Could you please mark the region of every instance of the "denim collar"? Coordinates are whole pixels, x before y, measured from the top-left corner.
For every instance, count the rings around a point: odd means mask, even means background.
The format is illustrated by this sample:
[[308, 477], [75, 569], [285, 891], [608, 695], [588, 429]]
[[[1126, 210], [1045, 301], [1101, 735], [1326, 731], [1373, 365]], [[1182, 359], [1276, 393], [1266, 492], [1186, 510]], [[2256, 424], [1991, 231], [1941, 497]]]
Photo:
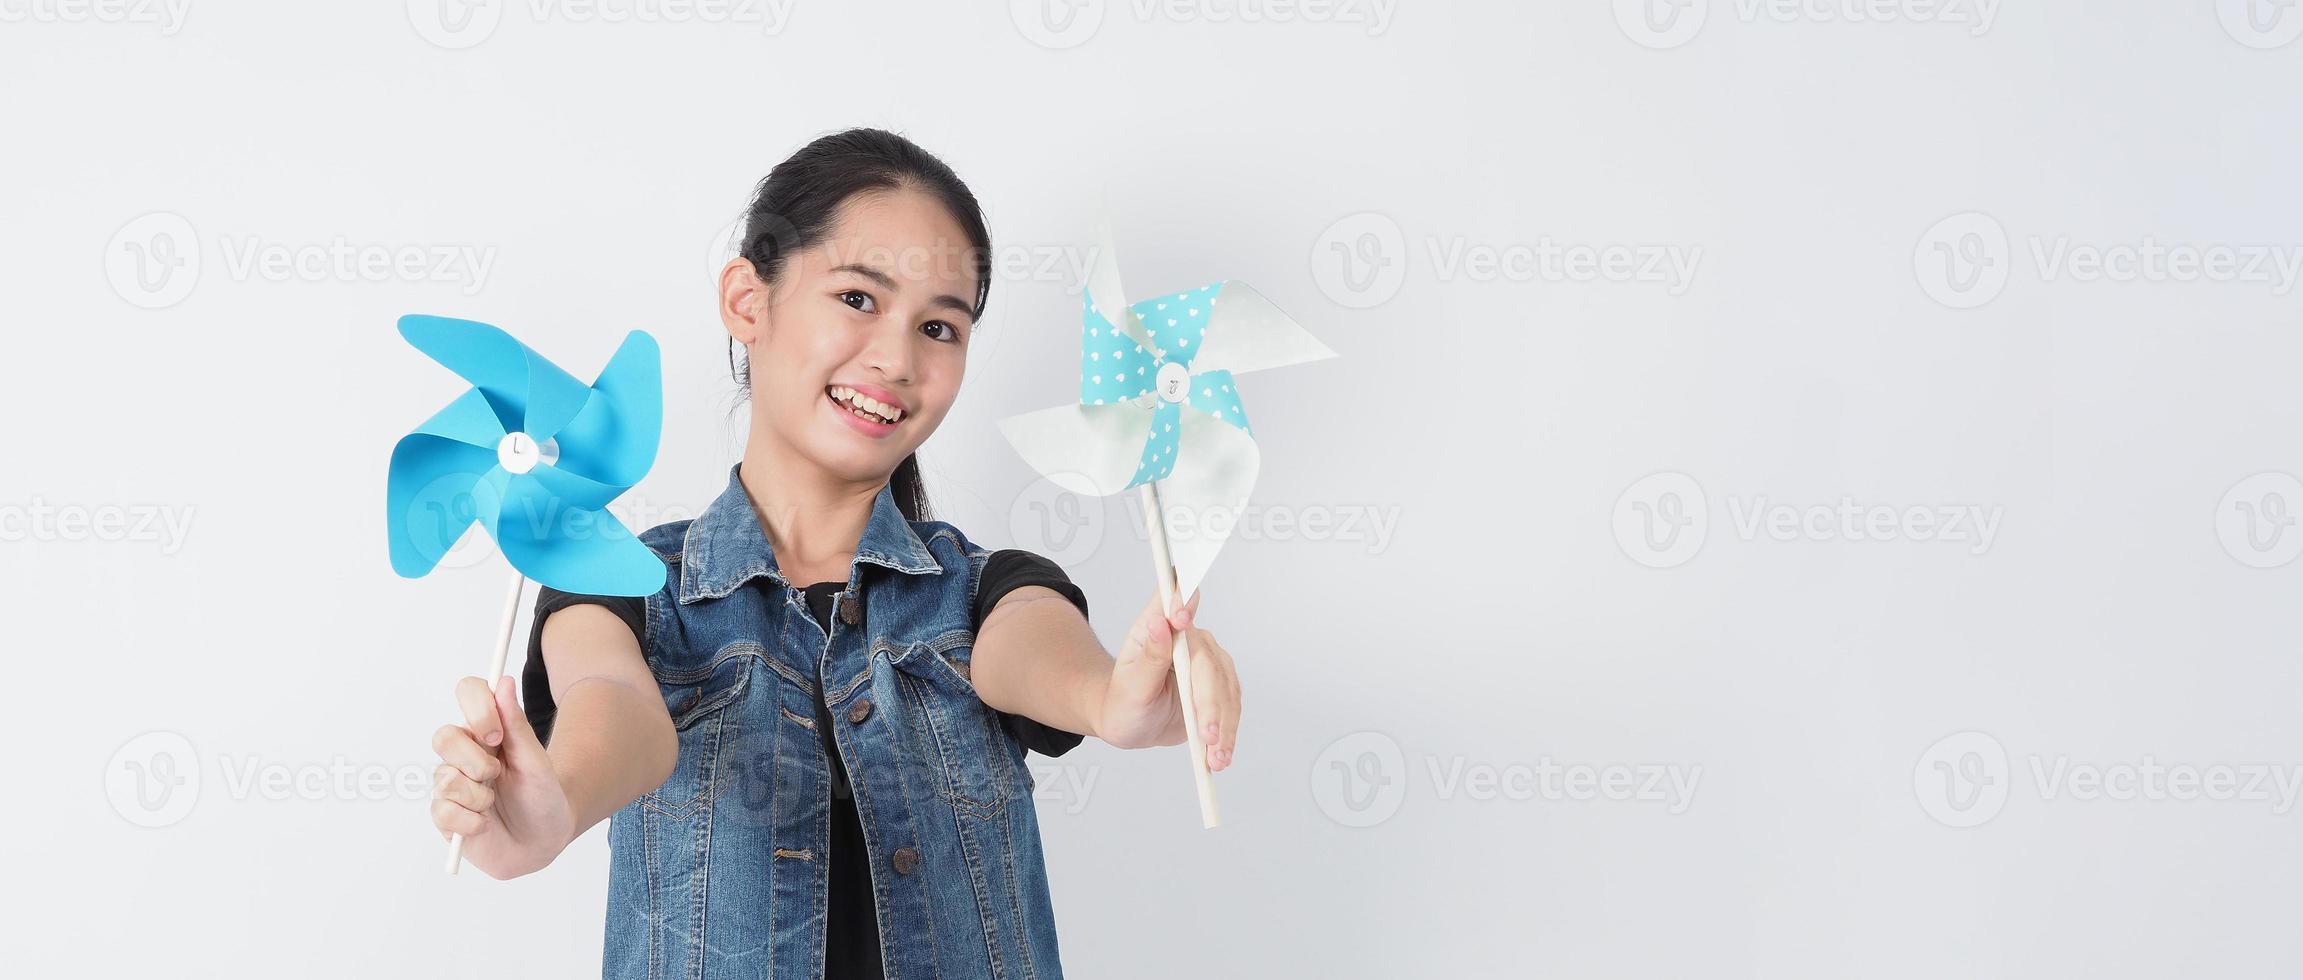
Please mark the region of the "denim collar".
[[[682, 580], [678, 601], [684, 604], [726, 596], [762, 575], [786, 586], [792, 585], [777, 568], [771, 547], [740, 478], [740, 465], [731, 467], [728, 486], [688, 527], [683, 543]], [[857, 546], [853, 564], [868, 563], [911, 574], [940, 574], [943, 569], [896, 504], [891, 486], [883, 484], [875, 499], [872, 514]], [[849, 585], [857, 585], [858, 569], [852, 564]]]

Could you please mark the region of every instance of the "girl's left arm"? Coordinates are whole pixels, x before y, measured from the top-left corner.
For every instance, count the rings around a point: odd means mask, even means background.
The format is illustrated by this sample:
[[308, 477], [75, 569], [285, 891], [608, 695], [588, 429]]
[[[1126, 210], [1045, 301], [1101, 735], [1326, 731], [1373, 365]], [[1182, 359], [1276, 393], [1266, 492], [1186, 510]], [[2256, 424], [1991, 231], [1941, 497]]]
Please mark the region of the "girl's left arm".
[[1185, 743], [1181, 708], [1174, 685], [1173, 650], [1178, 633], [1187, 639], [1196, 714], [1207, 750], [1209, 769], [1221, 771], [1230, 764], [1240, 712], [1240, 688], [1233, 660], [1208, 631], [1192, 626], [1198, 594], [1172, 615], [1163, 615], [1156, 594], [1131, 625], [1116, 657], [1105, 650], [1078, 608], [1056, 591], [1040, 586], [1025, 586], [1004, 595], [979, 625], [973, 648], [971, 678], [985, 705], [1066, 731], [1093, 735], [1122, 749]]

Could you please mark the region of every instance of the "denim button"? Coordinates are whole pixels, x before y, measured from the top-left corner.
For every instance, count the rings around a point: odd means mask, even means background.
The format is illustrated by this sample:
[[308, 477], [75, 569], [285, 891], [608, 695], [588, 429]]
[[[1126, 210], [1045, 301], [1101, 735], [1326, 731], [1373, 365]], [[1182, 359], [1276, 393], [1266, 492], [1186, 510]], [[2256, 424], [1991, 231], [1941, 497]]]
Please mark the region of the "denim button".
[[892, 863], [895, 870], [902, 875], [910, 875], [917, 869], [920, 858], [919, 852], [916, 848], [905, 846], [897, 849], [892, 856]]
[[851, 707], [846, 716], [851, 723], [861, 725], [870, 715], [873, 708], [872, 702], [868, 699], [858, 699]]
[[859, 624], [861, 620], [860, 595], [853, 593], [847, 593], [842, 596], [839, 614], [840, 620], [847, 625], [854, 626]]

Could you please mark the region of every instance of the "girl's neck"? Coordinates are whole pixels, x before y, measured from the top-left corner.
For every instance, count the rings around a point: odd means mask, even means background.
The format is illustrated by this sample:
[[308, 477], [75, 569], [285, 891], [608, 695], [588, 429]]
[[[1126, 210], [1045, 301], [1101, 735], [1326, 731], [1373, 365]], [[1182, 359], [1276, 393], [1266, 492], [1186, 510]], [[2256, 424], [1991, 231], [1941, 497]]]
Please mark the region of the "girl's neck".
[[779, 573], [794, 587], [829, 581], [846, 582], [863, 531], [869, 523], [878, 492], [886, 480], [865, 484], [834, 479], [755, 423], [738, 474], [772, 550]]

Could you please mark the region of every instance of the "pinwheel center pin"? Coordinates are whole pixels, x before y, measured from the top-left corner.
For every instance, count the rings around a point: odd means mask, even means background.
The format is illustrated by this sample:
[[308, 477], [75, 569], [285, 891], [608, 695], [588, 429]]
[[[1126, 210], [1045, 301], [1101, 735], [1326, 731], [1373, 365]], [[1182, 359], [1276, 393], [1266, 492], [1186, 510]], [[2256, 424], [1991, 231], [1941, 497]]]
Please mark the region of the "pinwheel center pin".
[[508, 472], [517, 475], [527, 474], [541, 463], [556, 463], [559, 455], [556, 440], [547, 440], [540, 444], [524, 431], [515, 431], [506, 435], [499, 443], [497, 450], [499, 464]]
[[1155, 385], [1160, 397], [1170, 403], [1182, 403], [1188, 395], [1190, 381], [1189, 369], [1181, 363], [1169, 362], [1161, 366], [1156, 376]]

